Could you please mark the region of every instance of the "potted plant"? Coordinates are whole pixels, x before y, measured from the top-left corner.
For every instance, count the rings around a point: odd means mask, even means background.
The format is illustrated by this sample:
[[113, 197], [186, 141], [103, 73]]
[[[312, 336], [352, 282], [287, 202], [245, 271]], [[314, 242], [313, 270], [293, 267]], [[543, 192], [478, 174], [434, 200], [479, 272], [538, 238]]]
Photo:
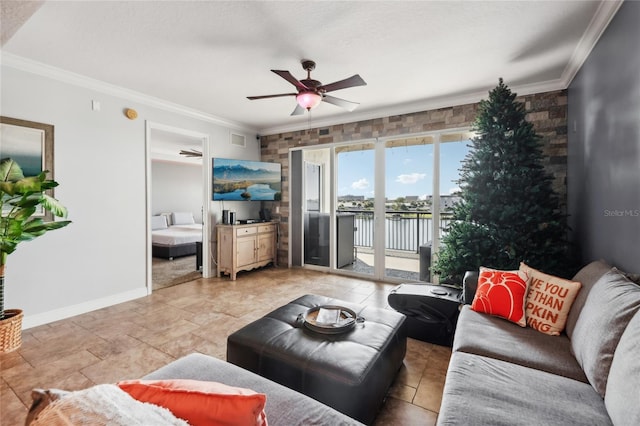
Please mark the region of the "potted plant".
[[[0, 352], [9, 352], [18, 348], [21, 343], [21, 331], [23, 312], [18, 309], [4, 310], [4, 291], [5, 267], [8, 255], [14, 252], [20, 242], [31, 240], [42, 235], [48, 231], [64, 227], [71, 221], [57, 221], [45, 222], [42, 215], [43, 211], [50, 212], [57, 217], [66, 217], [67, 211], [56, 199], [44, 192], [59, 185], [56, 181], [46, 179], [47, 170], [36, 176], [25, 177], [20, 166], [11, 158], [0, 159], [0, 209], [2, 213], [0, 217]], [[41, 214], [36, 215], [39, 207]]]

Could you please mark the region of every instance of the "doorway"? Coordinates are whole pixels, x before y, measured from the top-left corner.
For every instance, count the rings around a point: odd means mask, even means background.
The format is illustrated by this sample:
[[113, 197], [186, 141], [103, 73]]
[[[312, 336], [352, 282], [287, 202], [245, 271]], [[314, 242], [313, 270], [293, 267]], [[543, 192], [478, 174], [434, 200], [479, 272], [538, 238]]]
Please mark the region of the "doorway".
[[[147, 198], [147, 287], [149, 295], [154, 289], [177, 284], [201, 277], [209, 277], [211, 269], [209, 243], [209, 176], [207, 164], [202, 158], [209, 158], [209, 138], [206, 134], [156, 123], [147, 122]], [[167, 226], [166, 230], [169, 235], [173, 227], [188, 228], [188, 233], [197, 237], [188, 243], [167, 241], [160, 244], [152, 242], [152, 233], [158, 233], [157, 225], [164, 220]], [[181, 151], [201, 153], [200, 157], [180, 155]]]

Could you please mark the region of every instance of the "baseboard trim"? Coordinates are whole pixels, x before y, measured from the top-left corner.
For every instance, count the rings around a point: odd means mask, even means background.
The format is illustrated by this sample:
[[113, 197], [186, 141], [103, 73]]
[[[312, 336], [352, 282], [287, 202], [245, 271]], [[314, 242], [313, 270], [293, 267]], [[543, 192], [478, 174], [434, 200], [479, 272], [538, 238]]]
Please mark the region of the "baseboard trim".
[[78, 304], [33, 315], [26, 315], [23, 319], [23, 330], [57, 321], [120, 303], [147, 296], [147, 291], [146, 286], [138, 289], [116, 294], [106, 297], [85, 302]]

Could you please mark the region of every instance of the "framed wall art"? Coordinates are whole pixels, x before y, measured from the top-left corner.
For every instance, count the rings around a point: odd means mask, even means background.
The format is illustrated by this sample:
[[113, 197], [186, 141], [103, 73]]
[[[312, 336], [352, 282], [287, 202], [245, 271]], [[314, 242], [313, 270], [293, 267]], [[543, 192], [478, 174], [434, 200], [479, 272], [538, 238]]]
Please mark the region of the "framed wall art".
[[[21, 167], [25, 176], [36, 176], [44, 170], [48, 170], [47, 179], [54, 179], [53, 161], [54, 131], [53, 125], [0, 116], [0, 159], [13, 158]], [[52, 214], [43, 212], [41, 214], [47, 222], [53, 220]], [[53, 190], [48, 190], [48, 194], [53, 197]]]

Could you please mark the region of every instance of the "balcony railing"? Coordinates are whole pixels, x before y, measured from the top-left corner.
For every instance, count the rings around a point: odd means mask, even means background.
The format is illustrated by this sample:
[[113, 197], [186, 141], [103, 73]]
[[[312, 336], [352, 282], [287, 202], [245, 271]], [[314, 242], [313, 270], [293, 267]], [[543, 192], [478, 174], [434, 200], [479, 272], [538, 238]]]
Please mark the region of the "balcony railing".
[[[385, 248], [389, 250], [405, 251], [418, 253], [420, 246], [433, 241], [433, 221], [431, 212], [387, 210], [385, 216]], [[355, 214], [355, 220], [354, 245], [361, 247], [373, 247], [374, 224], [373, 211], [354, 209], [340, 209], [338, 213], [348, 213]], [[441, 213], [439, 227], [442, 236], [445, 227], [452, 221], [450, 215]]]

